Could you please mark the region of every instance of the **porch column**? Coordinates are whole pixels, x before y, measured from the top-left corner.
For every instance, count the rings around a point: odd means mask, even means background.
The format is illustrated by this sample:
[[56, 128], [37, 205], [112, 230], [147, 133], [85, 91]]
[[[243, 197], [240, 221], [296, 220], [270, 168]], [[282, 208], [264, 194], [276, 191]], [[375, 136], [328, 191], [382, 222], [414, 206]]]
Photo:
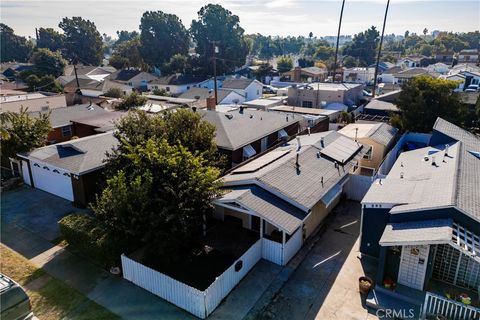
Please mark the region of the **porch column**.
[[285, 231], [282, 231], [282, 265], [285, 265], [285, 248], [286, 236]]
[[263, 238], [263, 221], [264, 221], [261, 217], [260, 219], [260, 238]]
[[286, 236], [285, 231], [282, 231], [282, 247], [286, 246], [285, 245], [286, 240]]

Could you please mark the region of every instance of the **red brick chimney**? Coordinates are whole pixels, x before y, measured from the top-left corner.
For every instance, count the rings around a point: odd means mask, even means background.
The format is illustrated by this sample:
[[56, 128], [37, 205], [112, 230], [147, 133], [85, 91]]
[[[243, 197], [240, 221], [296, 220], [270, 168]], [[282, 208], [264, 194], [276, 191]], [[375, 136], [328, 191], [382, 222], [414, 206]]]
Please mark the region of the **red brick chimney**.
[[216, 109], [215, 97], [208, 97], [206, 100], [206, 104], [207, 110], [210, 110], [215, 111]]
[[294, 68], [293, 73], [293, 81], [296, 82], [300, 82], [301, 80], [301, 67], [298, 66]]

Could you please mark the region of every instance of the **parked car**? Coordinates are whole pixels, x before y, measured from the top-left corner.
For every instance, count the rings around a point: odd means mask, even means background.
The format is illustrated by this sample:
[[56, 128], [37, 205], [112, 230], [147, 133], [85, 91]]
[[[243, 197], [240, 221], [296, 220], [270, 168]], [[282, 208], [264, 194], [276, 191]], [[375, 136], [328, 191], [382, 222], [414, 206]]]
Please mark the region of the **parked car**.
[[265, 94], [276, 94], [277, 92], [277, 88], [274, 87], [269, 85], [264, 85], [263, 88], [262, 92]]
[[34, 318], [31, 308], [30, 300], [24, 289], [17, 283], [8, 277], [0, 273], [0, 318], [3, 320], [29, 320]]

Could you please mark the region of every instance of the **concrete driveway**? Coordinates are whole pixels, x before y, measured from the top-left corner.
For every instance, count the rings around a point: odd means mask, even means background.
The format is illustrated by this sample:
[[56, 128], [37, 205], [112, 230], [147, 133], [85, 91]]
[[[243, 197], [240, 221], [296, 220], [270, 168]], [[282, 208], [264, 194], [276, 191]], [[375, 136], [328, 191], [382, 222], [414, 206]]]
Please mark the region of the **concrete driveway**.
[[43, 191], [25, 186], [12, 190], [3, 193], [1, 197], [1, 211], [2, 235], [4, 231], [3, 224], [14, 225], [32, 232], [48, 241], [52, 241], [59, 237], [59, 231], [58, 222], [62, 217], [75, 212], [86, 211], [74, 207], [71, 202]]

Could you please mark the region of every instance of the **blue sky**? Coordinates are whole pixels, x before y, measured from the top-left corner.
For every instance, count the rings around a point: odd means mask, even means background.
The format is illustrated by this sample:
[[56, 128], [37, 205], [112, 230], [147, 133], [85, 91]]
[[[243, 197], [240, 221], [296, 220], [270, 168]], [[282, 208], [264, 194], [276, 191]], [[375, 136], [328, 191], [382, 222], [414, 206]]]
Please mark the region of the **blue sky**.
[[[209, 1], [197, 0], [152, 0], [148, 1], [130, 0], [84, 0], [80, 1], [68, 0], [23, 0], [19, 1], [1, 0], [1, 21], [14, 29], [16, 33], [26, 36], [33, 36], [35, 27], [49, 27], [58, 28], [59, 21], [66, 16], [80, 16], [94, 21], [100, 32], [115, 35], [115, 30], [137, 30], [142, 12], [149, 10], [160, 10], [178, 15], [188, 28], [191, 21], [197, 17], [197, 11]], [[211, 3], [219, 3], [240, 17], [241, 26], [249, 33], [258, 33], [274, 35], [307, 35], [311, 30], [316, 36], [335, 35], [342, 0], [218, 0]], [[480, 29], [480, 0], [459, 1], [427, 0], [391, 0], [386, 33], [403, 34], [405, 30], [421, 33], [424, 28], [451, 31], [472, 31]], [[342, 30], [342, 34], [354, 34], [374, 25], [381, 29], [386, 0], [346, 0]]]

